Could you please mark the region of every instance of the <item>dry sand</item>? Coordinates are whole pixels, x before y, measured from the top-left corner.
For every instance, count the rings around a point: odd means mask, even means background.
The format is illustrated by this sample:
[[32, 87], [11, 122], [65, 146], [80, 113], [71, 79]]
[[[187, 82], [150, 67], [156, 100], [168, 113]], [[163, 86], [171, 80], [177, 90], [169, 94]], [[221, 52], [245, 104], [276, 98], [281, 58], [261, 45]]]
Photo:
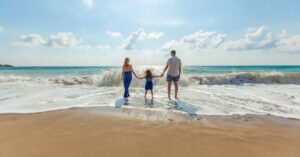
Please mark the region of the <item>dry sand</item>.
[[34, 114], [20, 114], [0, 115], [0, 157], [88, 157], [111, 156], [149, 157], [168, 156], [174, 157], [181, 156], [232, 157], [300, 157], [300, 128], [276, 124], [254, 116], [251, 121], [245, 122], [235, 122], [210, 118], [205, 118], [199, 121], [194, 120], [166, 121], [147, 121], [106, 115], [95, 112], [91, 112], [87, 110], [72, 109]]

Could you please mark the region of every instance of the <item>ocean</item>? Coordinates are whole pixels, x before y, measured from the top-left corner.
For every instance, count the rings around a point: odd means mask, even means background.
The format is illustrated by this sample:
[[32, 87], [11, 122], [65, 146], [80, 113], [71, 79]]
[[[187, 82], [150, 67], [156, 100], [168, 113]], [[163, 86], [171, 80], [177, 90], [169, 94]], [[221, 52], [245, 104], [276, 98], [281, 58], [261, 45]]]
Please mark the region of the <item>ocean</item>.
[[[180, 114], [203, 115], [218, 115], [247, 114], [270, 115], [281, 117], [300, 119], [300, 66], [184, 66], [182, 75], [179, 84], [179, 105], [185, 105], [182, 107], [173, 107], [167, 97], [167, 88], [166, 75], [162, 78], [154, 79], [154, 101], [144, 100], [144, 90], [145, 80], [140, 80], [133, 78], [130, 88], [131, 97], [126, 101], [126, 105], [122, 104], [123, 98], [123, 85], [121, 79], [121, 67], [111, 66], [84, 66], [82, 67], [22, 67], [0, 68], [0, 114], [13, 113], [33, 113], [78, 107], [95, 107], [127, 108], [145, 111], [152, 110], [163, 112], [175, 112]], [[154, 75], [160, 75], [164, 66], [138, 66], [133, 68], [140, 77], [146, 69], [151, 69]]]

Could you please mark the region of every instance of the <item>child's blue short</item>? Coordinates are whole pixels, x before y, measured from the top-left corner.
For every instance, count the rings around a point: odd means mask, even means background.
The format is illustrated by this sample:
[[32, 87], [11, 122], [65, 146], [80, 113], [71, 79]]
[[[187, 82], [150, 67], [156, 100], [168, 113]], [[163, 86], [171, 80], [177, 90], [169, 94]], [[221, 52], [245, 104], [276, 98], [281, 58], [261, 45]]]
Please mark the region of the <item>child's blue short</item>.
[[145, 85], [145, 90], [152, 90], [153, 88], [153, 82], [151, 81], [147, 81]]

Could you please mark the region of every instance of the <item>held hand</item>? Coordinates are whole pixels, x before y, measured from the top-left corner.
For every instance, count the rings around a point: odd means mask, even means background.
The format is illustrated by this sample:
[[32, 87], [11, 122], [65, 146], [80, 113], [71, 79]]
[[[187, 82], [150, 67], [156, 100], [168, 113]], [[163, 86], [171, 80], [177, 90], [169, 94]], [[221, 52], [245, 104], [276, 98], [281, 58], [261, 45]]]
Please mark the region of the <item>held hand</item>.
[[162, 74], [158, 77], [163, 77], [163, 74]]
[[180, 73], [178, 76], [178, 79], [180, 79]]

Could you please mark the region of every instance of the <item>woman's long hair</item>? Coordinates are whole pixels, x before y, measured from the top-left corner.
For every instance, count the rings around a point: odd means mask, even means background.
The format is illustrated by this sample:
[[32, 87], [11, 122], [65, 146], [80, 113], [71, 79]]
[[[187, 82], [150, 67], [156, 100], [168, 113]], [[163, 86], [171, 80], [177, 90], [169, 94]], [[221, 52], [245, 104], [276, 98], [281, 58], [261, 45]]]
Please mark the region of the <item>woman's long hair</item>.
[[124, 61], [124, 62], [123, 66], [128, 67], [129, 65], [129, 58], [127, 56]]
[[151, 70], [150, 71], [149, 69], [145, 71], [145, 78], [147, 79], [151, 79], [153, 76]]

